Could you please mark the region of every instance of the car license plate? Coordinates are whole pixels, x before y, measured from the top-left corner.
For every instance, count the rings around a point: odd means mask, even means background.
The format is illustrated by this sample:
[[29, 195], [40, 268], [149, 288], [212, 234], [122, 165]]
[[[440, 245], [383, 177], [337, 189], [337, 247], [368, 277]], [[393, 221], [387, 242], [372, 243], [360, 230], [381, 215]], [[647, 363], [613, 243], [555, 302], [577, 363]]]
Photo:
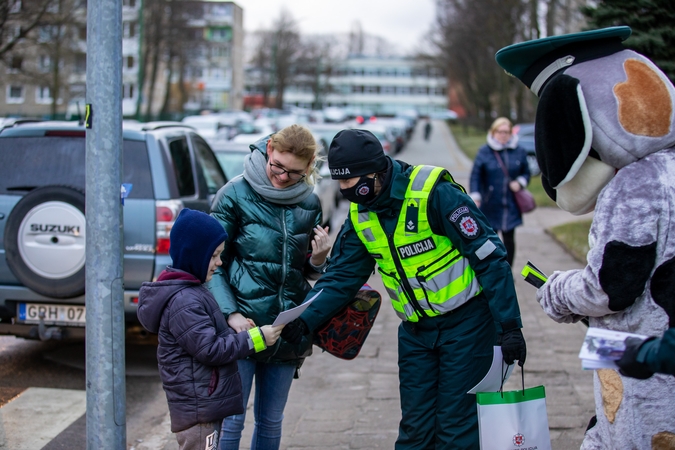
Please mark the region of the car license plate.
[[18, 321], [22, 323], [33, 324], [39, 323], [40, 319], [40, 313], [44, 313], [44, 324], [52, 325], [85, 326], [85, 306], [81, 305], [42, 304], [36, 303], [19, 303], [18, 308]]

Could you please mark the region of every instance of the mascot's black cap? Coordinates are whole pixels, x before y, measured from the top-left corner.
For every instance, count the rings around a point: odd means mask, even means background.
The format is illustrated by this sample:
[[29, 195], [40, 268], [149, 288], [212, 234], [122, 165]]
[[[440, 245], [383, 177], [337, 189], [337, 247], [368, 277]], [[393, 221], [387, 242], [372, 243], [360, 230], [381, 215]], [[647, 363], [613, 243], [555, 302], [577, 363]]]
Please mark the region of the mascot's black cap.
[[332, 179], [347, 179], [385, 171], [388, 167], [388, 161], [380, 141], [368, 130], [347, 129], [338, 132], [332, 141], [328, 153], [328, 162]]
[[495, 56], [497, 63], [509, 74], [519, 79], [538, 96], [544, 85], [556, 72], [572, 65], [610, 55], [624, 49], [622, 42], [631, 35], [631, 28], [627, 26], [620, 26], [550, 37], [524, 42], [508, 46], [499, 50]]

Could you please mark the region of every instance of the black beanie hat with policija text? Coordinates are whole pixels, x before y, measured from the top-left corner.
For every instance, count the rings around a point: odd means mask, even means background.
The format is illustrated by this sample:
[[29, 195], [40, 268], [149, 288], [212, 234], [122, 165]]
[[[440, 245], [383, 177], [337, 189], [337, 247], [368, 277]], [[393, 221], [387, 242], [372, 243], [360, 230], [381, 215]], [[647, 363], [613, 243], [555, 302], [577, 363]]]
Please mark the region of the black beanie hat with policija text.
[[172, 259], [172, 267], [192, 274], [204, 283], [208, 274], [208, 269], [211, 258], [218, 246], [226, 240], [227, 234], [222, 226], [216, 219], [201, 211], [184, 208], [179, 214], [170, 231], [170, 247], [169, 252]]
[[368, 130], [347, 129], [338, 132], [332, 141], [328, 153], [328, 162], [332, 179], [346, 179], [358, 177], [369, 174], [383, 172], [388, 168], [388, 162], [381, 144], [377, 138]]

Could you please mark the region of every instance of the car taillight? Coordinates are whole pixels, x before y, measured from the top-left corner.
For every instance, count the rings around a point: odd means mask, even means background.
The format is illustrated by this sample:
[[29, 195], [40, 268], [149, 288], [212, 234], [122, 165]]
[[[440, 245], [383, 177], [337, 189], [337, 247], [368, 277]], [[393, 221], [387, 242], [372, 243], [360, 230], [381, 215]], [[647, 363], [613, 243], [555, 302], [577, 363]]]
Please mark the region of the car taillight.
[[388, 142], [384, 142], [383, 147], [384, 152], [388, 154], [390, 151], [390, 143]]
[[179, 213], [183, 208], [182, 202], [177, 200], [156, 201], [156, 254], [165, 255], [169, 255], [170, 241], [170, 231]]

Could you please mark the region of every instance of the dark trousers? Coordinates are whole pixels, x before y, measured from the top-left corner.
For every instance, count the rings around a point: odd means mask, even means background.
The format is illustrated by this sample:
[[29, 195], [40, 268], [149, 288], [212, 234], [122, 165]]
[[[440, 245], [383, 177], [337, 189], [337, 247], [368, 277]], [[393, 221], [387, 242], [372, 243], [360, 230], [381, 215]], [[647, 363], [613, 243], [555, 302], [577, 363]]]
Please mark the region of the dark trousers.
[[423, 319], [418, 323], [402, 322], [398, 331], [399, 352], [399, 374], [402, 417], [399, 427], [399, 435], [395, 446], [395, 450], [458, 449], [479, 449], [479, 443], [476, 396], [466, 393], [483, 378], [491, 364], [496, 335], [494, 323], [486, 300], [482, 294], [473, 300], [452, 312], [436, 318]]

